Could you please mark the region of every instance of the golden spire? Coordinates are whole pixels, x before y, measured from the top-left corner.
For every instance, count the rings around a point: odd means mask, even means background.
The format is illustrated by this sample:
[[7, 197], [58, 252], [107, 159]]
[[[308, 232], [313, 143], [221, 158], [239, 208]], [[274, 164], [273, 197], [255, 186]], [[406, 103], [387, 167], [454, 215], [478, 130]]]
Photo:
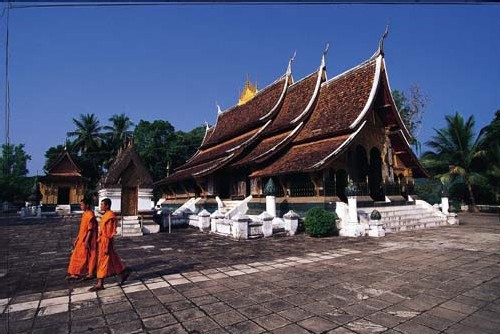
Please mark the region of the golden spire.
[[238, 105], [240, 105], [244, 104], [250, 100], [258, 93], [257, 84], [253, 84], [250, 82], [248, 74], [247, 73], [247, 78], [244, 89], [241, 93], [239, 98]]

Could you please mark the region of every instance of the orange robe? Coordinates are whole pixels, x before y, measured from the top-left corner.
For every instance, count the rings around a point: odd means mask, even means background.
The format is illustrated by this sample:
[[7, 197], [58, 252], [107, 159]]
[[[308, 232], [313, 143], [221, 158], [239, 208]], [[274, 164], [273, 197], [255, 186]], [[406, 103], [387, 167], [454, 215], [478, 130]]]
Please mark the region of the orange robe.
[[94, 214], [91, 210], [87, 210], [83, 214], [81, 219], [79, 232], [77, 237], [74, 242], [74, 247], [70, 259], [67, 271], [69, 275], [76, 276], [94, 276], [96, 271], [97, 255], [97, 233], [98, 235], [97, 223]]
[[98, 248], [98, 259], [97, 278], [103, 278], [121, 273], [125, 268], [125, 266], [118, 255], [115, 251], [113, 245], [113, 238], [116, 233], [117, 223], [115, 214], [109, 209], [101, 218], [99, 225]]

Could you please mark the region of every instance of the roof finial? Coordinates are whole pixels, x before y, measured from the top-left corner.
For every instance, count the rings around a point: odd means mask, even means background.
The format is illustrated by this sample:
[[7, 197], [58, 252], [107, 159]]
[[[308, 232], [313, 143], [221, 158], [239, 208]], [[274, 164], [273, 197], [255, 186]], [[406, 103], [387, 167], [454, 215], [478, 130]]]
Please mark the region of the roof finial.
[[383, 44], [385, 39], [388, 35], [389, 31], [389, 23], [388, 23], [384, 32], [380, 39], [379, 44], [378, 52], [377, 53], [383, 56], [384, 54], [383, 48]]
[[209, 129], [209, 125], [207, 121], [205, 121], [206, 131]]
[[288, 65], [288, 67], [286, 73], [288, 75], [290, 75], [292, 71], [291, 68], [292, 63], [294, 60], [296, 56], [296, 50], [295, 50], [293, 55], [292, 58], [290, 58]]
[[326, 43], [325, 50], [323, 52], [321, 63], [321, 67], [325, 67], [325, 59], [327, 52], [328, 54], [329, 47], [329, 43]]
[[216, 103], [218, 115], [219, 114], [223, 113], [222, 112], [222, 111], [219, 104], [218, 103], [217, 101]]

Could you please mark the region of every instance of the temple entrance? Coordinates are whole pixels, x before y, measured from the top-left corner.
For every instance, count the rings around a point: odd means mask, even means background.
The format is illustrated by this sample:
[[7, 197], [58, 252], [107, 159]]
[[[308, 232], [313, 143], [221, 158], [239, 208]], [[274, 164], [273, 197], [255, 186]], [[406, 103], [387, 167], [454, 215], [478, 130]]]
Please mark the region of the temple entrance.
[[371, 197], [376, 201], [383, 201], [385, 197], [382, 186], [382, 163], [381, 154], [379, 150], [375, 147], [370, 150], [370, 166], [369, 170], [368, 177], [370, 192]]
[[345, 194], [345, 187], [347, 186], [348, 182], [348, 176], [347, 172], [343, 169], [341, 169], [336, 171], [335, 176], [335, 188], [336, 194], [343, 202], [347, 202], [347, 198]]
[[136, 187], [123, 187], [122, 189], [121, 204], [121, 215], [124, 216], [132, 216], [137, 215], [138, 199], [138, 188]]
[[59, 187], [58, 190], [57, 200], [57, 204], [70, 204], [70, 188], [68, 187]]

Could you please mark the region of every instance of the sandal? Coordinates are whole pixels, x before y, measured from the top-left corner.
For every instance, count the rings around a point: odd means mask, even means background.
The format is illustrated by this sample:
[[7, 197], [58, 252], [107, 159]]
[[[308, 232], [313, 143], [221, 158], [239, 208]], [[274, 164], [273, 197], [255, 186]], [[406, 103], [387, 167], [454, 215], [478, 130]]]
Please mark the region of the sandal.
[[77, 275], [67, 275], [65, 278], [65, 280], [69, 281], [73, 280], [77, 280], [81, 277]]
[[81, 279], [85, 281], [96, 279], [95, 278], [97, 277], [95, 276], [86, 276]]
[[121, 281], [119, 285], [122, 286], [126, 281], [130, 275], [130, 269], [126, 268], [127, 269], [124, 269], [121, 275]]
[[88, 291], [91, 292], [95, 292], [106, 289], [103, 287], [105, 286], [95, 286], [91, 287]]

